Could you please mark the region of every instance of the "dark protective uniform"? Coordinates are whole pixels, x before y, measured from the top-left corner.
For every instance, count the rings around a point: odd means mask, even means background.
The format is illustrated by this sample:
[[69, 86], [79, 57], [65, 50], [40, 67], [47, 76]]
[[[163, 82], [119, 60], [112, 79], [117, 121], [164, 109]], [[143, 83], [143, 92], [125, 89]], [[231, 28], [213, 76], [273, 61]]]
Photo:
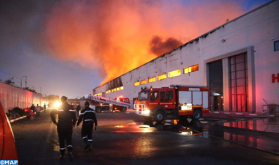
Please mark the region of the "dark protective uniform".
[[32, 110], [35, 115], [36, 110], [35, 112], [35, 107], [33, 103], [32, 106], [31, 105], [30, 110]]
[[[64, 156], [65, 148], [65, 139], [66, 141], [68, 152], [72, 152], [72, 138], [73, 126], [75, 126], [77, 120], [76, 115], [74, 110], [71, 110], [72, 108], [73, 107], [66, 102], [65, 102], [61, 104], [60, 109], [61, 110], [52, 110], [50, 114], [53, 123], [57, 125], [57, 130], [59, 139], [60, 149], [61, 155]], [[58, 122], [56, 122], [55, 115], [56, 114], [58, 114]]]
[[92, 135], [94, 122], [96, 127], [97, 125], [97, 121], [95, 113], [93, 109], [89, 107], [89, 102], [87, 106], [87, 104], [85, 104], [85, 107], [81, 112], [77, 123], [77, 127], [81, 122], [83, 120], [82, 130], [81, 131], [81, 135], [86, 145], [85, 149], [89, 147], [92, 149], [91, 142], [92, 144]]

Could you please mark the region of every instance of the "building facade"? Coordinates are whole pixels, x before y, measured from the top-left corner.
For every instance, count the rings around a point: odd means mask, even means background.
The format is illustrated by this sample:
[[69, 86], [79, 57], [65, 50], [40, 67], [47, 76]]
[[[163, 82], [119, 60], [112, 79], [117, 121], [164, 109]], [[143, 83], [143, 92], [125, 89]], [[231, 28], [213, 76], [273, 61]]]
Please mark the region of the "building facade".
[[167, 87], [172, 84], [193, 85], [203, 85], [209, 87], [209, 103], [211, 111], [229, 111], [259, 113], [263, 113], [263, 107], [267, 104], [279, 104], [279, 5], [279, 1], [272, 1], [231, 21], [224, 24], [195, 39], [190, 41], [171, 51], [158, 57], [157, 58], [106, 83], [93, 89], [93, 95], [100, 95], [104, 97], [113, 98], [120, 96], [127, 97], [131, 100], [135, 100], [142, 87]]

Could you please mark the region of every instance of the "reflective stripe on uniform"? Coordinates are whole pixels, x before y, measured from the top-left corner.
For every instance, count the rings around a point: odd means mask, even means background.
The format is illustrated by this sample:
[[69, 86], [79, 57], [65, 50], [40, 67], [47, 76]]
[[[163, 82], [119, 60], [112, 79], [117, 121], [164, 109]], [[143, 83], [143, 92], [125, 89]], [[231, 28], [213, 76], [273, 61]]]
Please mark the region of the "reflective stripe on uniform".
[[84, 137], [82, 138], [84, 139], [88, 137], [86, 136]]
[[72, 145], [68, 145], [67, 147], [72, 147]]
[[81, 114], [90, 113], [96, 113], [92, 110], [88, 110], [86, 111], [85, 111]]
[[88, 141], [92, 141], [92, 139], [88, 139]]
[[93, 119], [86, 119], [83, 121], [93, 121]]
[[60, 148], [60, 150], [65, 150], [65, 148]]
[[[70, 111], [77, 112], [74, 110], [68, 110]], [[60, 111], [65, 111], [63, 110], [57, 110]]]

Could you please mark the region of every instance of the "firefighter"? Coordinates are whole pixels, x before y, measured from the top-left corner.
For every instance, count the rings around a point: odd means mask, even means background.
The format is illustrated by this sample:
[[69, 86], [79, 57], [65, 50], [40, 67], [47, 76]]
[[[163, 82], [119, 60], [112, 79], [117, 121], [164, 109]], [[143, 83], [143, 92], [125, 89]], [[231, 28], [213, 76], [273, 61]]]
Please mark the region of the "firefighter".
[[77, 124], [78, 127], [81, 122], [83, 119], [83, 123], [81, 133], [82, 138], [85, 143], [85, 148], [83, 149], [87, 149], [92, 150], [92, 138], [93, 126], [95, 122], [95, 129], [96, 131], [97, 121], [96, 116], [94, 111], [93, 109], [89, 107], [89, 103], [87, 100], [85, 103], [85, 108], [81, 111]]
[[[60, 149], [60, 159], [62, 159], [64, 158], [65, 150], [65, 139], [66, 141], [69, 158], [72, 162], [73, 161], [72, 148], [72, 136], [73, 128], [75, 125], [77, 120], [76, 116], [75, 111], [69, 110], [73, 107], [67, 103], [67, 98], [66, 96], [62, 96], [61, 99], [62, 105], [61, 103], [60, 110], [52, 110], [50, 114], [52, 122], [56, 125], [57, 125], [57, 130], [59, 139]], [[55, 117], [56, 113], [58, 116], [58, 121], [57, 123]]]

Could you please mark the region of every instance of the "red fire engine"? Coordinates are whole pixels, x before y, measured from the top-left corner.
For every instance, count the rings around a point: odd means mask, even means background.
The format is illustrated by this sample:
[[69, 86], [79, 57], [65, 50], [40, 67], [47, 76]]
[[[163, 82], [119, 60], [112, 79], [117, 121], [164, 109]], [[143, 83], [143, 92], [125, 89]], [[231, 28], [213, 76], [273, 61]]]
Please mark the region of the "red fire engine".
[[129, 98], [125, 98], [121, 96], [113, 99], [111, 99], [99, 96], [88, 96], [87, 100], [91, 103], [90, 104], [95, 106], [95, 108], [96, 112], [100, 113], [101, 111], [108, 110], [112, 111], [113, 110], [120, 110], [122, 112], [126, 112], [128, 107], [130, 107], [130, 103]]
[[205, 113], [209, 113], [208, 104], [208, 88], [204, 86], [195, 86], [175, 85], [171, 85], [170, 87], [143, 89], [138, 95], [138, 100], [135, 102], [134, 107], [137, 111], [135, 112], [139, 115], [143, 116], [147, 120], [154, 120], [158, 122], [162, 122], [166, 119], [180, 119], [190, 117], [195, 120], [197, 120]]

